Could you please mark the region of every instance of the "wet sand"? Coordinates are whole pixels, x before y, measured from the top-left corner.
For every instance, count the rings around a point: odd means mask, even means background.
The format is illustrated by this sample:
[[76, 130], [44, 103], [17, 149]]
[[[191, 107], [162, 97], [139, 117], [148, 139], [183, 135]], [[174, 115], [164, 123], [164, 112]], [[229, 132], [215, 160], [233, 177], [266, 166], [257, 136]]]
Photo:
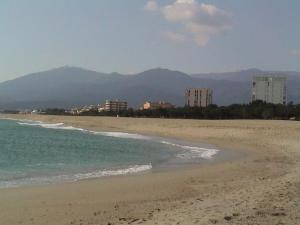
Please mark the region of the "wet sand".
[[90, 117], [74, 117], [23, 115], [8, 115], [20, 119], [38, 120], [52, 123], [63, 122], [69, 125], [97, 131], [120, 131], [172, 138], [199, 143], [213, 144], [221, 148], [243, 153], [244, 157], [216, 163], [187, 167], [180, 169], [148, 173], [139, 175], [125, 176], [79, 181], [80, 182], [33, 187], [10, 188], [0, 190], [0, 224], [6, 225], [23, 224], [51, 225], [66, 224], [82, 225], [111, 224], [222, 224], [300, 224], [300, 167], [299, 163], [300, 155], [300, 122], [288, 121], [231, 120], [225, 121], [149, 119]]

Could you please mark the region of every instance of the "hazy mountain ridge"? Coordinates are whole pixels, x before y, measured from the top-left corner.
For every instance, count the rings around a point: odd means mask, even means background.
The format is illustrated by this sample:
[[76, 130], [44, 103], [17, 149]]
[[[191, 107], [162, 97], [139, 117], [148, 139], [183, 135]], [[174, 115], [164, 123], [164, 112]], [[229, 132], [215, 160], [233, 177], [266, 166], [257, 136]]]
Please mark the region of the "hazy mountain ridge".
[[300, 72], [290, 71], [264, 71], [256, 68], [252, 68], [250, 69], [232, 72], [214, 73], [210, 73], [192, 74], [191, 76], [198, 78], [201, 78], [210, 77], [210, 79], [219, 80], [243, 81], [251, 81], [254, 74], [255, 75], [264, 75], [268, 74], [273, 75], [282, 75], [286, 76], [291, 80], [299, 79], [300, 73]]
[[30, 74], [16, 79], [0, 83], [0, 109], [20, 109], [29, 108], [62, 107], [68, 108], [81, 105], [102, 103], [107, 99], [118, 99], [127, 100], [130, 106], [137, 107], [147, 100], [153, 101], [162, 100], [168, 101], [179, 106], [184, 104], [184, 90], [189, 87], [208, 87], [214, 89], [214, 103], [221, 105], [226, 105], [234, 103], [249, 103], [250, 95], [251, 80], [253, 75], [270, 73], [283, 74], [288, 76], [288, 101], [300, 102], [300, 72], [288, 72], [264, 71], [256, 69], [252, 69], [235, 72], [220, 73], [198, 74], [189, 75], [181, 72], [158, 68], [149, 70], [133, 75], [123, 75], [115, 73], [107, 74], [75, 67], [63, 67], [55, 69], [37, 73]]

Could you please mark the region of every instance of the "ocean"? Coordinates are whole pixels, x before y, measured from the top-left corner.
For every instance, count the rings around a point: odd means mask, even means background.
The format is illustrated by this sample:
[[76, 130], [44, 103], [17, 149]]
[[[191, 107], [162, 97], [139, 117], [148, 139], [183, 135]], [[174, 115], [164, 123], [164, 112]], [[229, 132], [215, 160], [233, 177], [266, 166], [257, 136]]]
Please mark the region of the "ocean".
[[131, 174], [150, 171], [156, 168], [165, 167], [169, 165], [192, 163], [209, 160], [212, 160], [219, 150], [209, 146], [188, 145], [184, 143], [174, 140], [148, 136], [118, 132], [96, 132], [64, 125], [63, 123], [49, 124], [37, 121], [26, 121], [8, 120], [0, 119], [0, 188], [24, 186], [29, 185], [38, 185], [62, 182], [70, 182], [85, 179], [109, 176]]

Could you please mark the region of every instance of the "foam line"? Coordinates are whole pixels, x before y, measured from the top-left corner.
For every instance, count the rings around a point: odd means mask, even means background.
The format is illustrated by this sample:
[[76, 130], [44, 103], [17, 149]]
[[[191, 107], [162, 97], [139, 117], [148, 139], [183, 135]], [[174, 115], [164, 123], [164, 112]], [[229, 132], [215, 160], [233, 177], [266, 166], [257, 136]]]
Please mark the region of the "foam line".
[[101, 135], [106, 136], [120, 138], [136, 139], [145, 140], [149, 140], [152, 138], [143, 135], [130, 133], [120, 132], [100, 132], [92, 131], [81, 128], [79, 128], [71, 126], [64, 126], [64, 123], [57, 123], [53, 124], [45, 123], [38, 121], [39, 122], [33, 121], [30, 121], [26, 122], [18, 122], [19, 125], [28, 126], [37, 126], [49, 129], [71, 130], [86, 132], [97, 135]]
[[210, 159], [216, 154], [220, 151], [217, 149], [212, 149], [200, 147], [190, 146], [182, 145], [173, 143], [166, 141], [161, 141], [162, 144], [165, 144], [181, 148], [187, 151], [185, 151], [178, 154], [177, 155], [178, 158], [187, 159], [193, 159], [197, 158]]
[[127, 167], [127, 168], [111, 170], [99, 170], [87, 173], [80, 173], [72, 175], [60, 175], [56, 176], [40, 177], [25, 178], [14, 180], [8, 181], [4, 181], [0, 182], [0, 188], [19, 187], [19, 186], [41, 184], [46, 184], [64, 182], [72, 182], [86, 179], [97, 178], [105, 177], [110, 176], [126, 175], [138, 173], [145, 172], [152, 169], [152, 165], [150, 164], [148, 165], [135, 165]]
[[112, 170], [103, 170], [95, 171], [90, 173], [86, 173], [76, 174], [74, 177], [78, 180], [103, 177], [109, 176], [113, 176], [131, 174], [138, 173], [153, 169], [151, 164], [147, 165], [135, 165], [124, 169]]
[[107, 136], [111, 137], [124, 138], [134, 139], [147, 140], [151, 140], [151, 137], [148, 137], [143, 135], [130, 133], [120, 132], [94, 132], [92, 131], [91, 133], [99, 135]]

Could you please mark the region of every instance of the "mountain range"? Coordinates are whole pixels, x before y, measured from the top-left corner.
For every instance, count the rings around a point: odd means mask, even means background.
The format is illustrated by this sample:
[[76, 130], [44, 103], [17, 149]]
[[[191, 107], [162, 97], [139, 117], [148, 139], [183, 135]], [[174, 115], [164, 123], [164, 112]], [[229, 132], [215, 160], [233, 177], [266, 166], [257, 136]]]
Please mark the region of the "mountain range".
[[184, 105], [184, 92], [186, 88], [193, 87], [207, 87], [213, 89], [213, 103], [220, 105], [227, 105], [235, 103], [248, 103], [250, 99], [251, 83], [253, 75], [268, 74], [275, 74], [287, 76], [287, 83], [288, 101], [292, 101], [295, 103], [300, 103], [300, 72], [280, 71], [264, 71], [256, 69], [249, 69], [235, 72], [217, 73], [187, 74], [182, 72], [158, 68], [131, 75], [124, 75], [116, 73], [102, 73], [75, 67], [68, 67], [66, 66], [50, 70], [31, 74], [12, 80], [0, 83], [0, 110], [9, 109], [26, 109], [54, 107], [64, 108], [68, 108], [86, 105], [103, 103], [107, 99], [112, 99], [127, 100], [130, 107], [137, 107], [146, 101], [155, 101], [162, 100], [170, 102], [178, 106]]

